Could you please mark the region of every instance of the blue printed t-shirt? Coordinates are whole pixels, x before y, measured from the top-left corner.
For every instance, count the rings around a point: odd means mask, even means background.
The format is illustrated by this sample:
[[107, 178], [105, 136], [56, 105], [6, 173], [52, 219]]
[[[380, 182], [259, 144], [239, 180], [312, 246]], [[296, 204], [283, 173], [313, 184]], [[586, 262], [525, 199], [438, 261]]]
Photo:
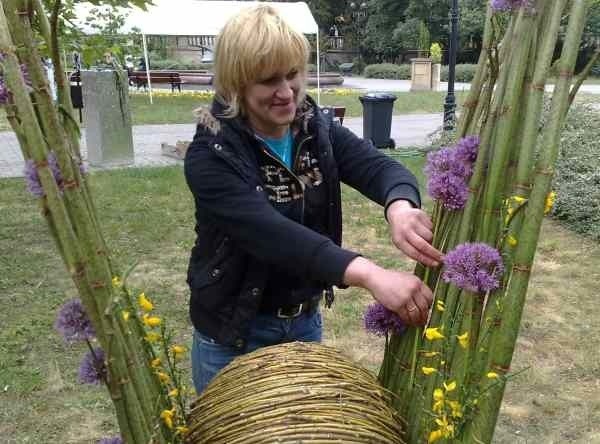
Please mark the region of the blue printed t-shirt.
[[292, 169], [293, 134], [289, 128], [287, 132], [282, 138], [268, 138], [264, 137], [263, 139], [269, 148], [271, 152], [277, 156], [288, 168]]

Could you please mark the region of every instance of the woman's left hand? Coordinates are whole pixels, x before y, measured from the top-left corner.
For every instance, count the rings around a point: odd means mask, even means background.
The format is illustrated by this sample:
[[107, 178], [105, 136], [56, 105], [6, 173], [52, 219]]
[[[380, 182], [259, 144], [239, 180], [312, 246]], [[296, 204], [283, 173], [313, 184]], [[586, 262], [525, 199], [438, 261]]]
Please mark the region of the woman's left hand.
[[395, 246], [411, 258], [427, 266], [436, 267], [441, 263], [443, 254], [431, 245], [433, 238], [433, 225], [428, 215], [423, 211], [413, 207], [409, 201], [403, 200], [397, 200], [388, 207], [386, 214], [390, 227], [392, 240]]

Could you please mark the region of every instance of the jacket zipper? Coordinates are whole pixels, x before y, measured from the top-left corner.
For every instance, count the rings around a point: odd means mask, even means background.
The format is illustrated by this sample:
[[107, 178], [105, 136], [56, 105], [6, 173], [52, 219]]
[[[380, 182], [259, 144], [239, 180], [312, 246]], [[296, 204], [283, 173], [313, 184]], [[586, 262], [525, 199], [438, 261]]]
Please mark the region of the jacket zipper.
[[[293, 171], [284, 164], [281, 160], [274, 156], [265, 148], [263, 142], [263, 151], [269, 158], [273, 160], [281, 166], [293, 176], [296, 180], [300, 188], [302, 196], [302, 204], [301, 219], [301, 223], [304, 223], [305, 199], [304, 193], [304, 189], [305, 185]], [[309, 135], [302, 140], [298, 145], [296, 151], [296, 155], [293, 162], [292, 167], [296, 167], [298, 162], [299, 154], [304, 143], [313, 138], [314, 137]]]

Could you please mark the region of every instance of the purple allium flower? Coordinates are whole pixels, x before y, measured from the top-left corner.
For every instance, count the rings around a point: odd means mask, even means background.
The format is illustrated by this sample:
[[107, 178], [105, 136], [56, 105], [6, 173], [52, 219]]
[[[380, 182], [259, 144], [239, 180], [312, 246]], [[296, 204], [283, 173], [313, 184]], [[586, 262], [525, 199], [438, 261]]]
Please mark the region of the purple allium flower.
[[384, 336], [390, 333], [400, 334], [404, 331], [405, 326], [397, 314], [389, 310], [380, 303], [373, 303], [368, 306], [364, 314], [364, 325], [366, 330], [379, 336]]
[[0, 106], [7, 104], [9, 100], [9, 92], [5, 85], [1, 74], [0, 76]]
[[425, 173], [429, 176], [444, 174], [449, 174], [461, 177], [466, 178], [471, 174], [471, 166], [458, 157], [458, 151], [452, 147], [444, 147], [439, 150], [428, 153], [427, 158], [427, 163], [425, 167]]
[[466, 291], [483, 293], [499, 288], [504, 267], [500, 253], [492, 247], [484, 243], [466, 243], [458, 246], [453, 250], [447, 253], [444, 260], [444, 269], [442, 277], [447, 282], [451, 283]]
[[61, 192], [64, 186], [63, 182], [64, 182], [62, 174], [54, 151], [51, 151], [48, 153], [47, 160], [50, 168], [53, 174], [55, 180]]
[[36, 197], [43, 197], [45, 193], [42, 187], [35, 163], [32, 159], [28, 159], [25, 163], [24, 173], [27, 189], [30, 193]]
[[106, 437], [99, 440], [97, 444], [123, 444], [122, 438], [120, 436], [116, 436], [114, 437]]
[[491, 6], [493, 10], [500, 11], [507, 11], [521, 7], [531, 7], [531, 0], [491, 0]]
[[55, 324], [55, 328], [61, 333], [66, 342], [71, 343], [87, 340], [92, 340], [95, 336], [95, 331], [80, 299], [74, 298], [63, 305], [59, 311]]
[[432, 175], [429, 178], [427, 185], [427, 189], [429, 194], [432, 198], [441, 202], [446, 209], [451, 210], [458, 210], [463, 209], [468, 199], [469, 193], [468, 185], [463, 177], [447, 173], [444, 174]]
[[[35, 161], [29, 159], [25, 161], [24, 175], [28, 191], [36, 197], [43, 197], [45, 194], [40, 180]], [[47, 161], [56, 183], [60, 191], [62, 192], [64, 185], [64, 181], [55, 153], [52, 151], [48, 153]]]
[[477, 157], [479, 146], [479, 138], [475, 136], [468, 136], [458, 141], [454, 147], [446, 147], [428, 154], [425, 172], [428, 177], [427, 189], [431, 197], [441, 202], [448, 210], [458, 210], [463, 208], [468, 198], [468, 181], [473, 169], [473, 165]]
[[478, 153], [480, 144], [480, 138], [475, 135], [467, 136], [463, 138], [458, 141], [455, 147], [456, 153], [457, 158], [461, 161], [468, 165], [471, 169], [477, 158]]
[[88, 351], [81, 362], [79, 370], [79, 381], [83, 384], [99, 384], [107, 379], [107, 369], [104, 361], [105, 357], [104, 352], [101, 348], [96, 348], [92, 351]]

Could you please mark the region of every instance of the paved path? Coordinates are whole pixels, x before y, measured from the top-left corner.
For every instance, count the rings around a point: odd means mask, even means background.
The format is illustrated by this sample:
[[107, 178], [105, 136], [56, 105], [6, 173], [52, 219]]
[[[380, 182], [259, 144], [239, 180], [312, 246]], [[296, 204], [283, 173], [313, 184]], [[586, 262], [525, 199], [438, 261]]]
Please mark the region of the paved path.
[[[161, 143], [165, 142], [174, 145], [178, 140], [187, 141], [191, 140], [195, 128], [193, 124], [170, 124], [166, 125], [146, 125], [133, 127], [134, 153], [134, 162], [133, 167], [175, 165], [183, 162], [161, 154]], [[401, 115], [393, 116], [392, 125], [392, 137], [396, 142], [396, 146], [424, 146], [428, 144], [429, 136], [441, 127], [443, 114], [416, 114], [414, 115]], [[0, 177], [21, 177], [23, 173], [24, 161], [16, 138], [12, 132], [0, 132]], [[344, 119], [344, 125], [360, 136], [362, 136], [362, 117]], [[85, 144], [85, 130], [82, 130], [82, 151], [85, 159], [87, 152]]]

